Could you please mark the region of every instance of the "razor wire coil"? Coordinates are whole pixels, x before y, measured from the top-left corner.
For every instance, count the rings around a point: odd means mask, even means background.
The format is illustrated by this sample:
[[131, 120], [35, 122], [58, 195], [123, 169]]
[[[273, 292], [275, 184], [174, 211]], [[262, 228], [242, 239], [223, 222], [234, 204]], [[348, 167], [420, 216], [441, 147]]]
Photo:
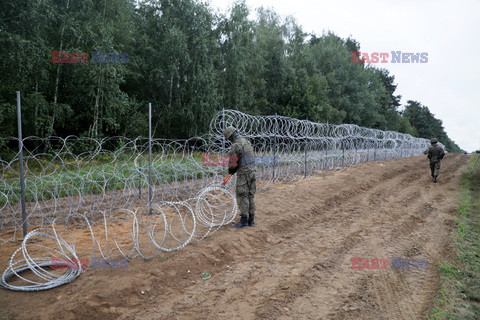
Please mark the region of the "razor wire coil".
[[[20, 248], [13, 254], [0, 280], [0, 286], [11, 290], [34, 291], [52, 288], [71, 281], [80, 275], [86, 266], [81, 265], [78, 255], [94, 255], [98, 252], [103, 259], [115, 256], [130, 260], [137, 255], [145, 259], [153, 258], [162, 252], [171, 252], [201, 240], [232, 221], [237, 213], [236, 199], [233, 193], [234, 182], [220, 188], [220, 182], [225, 171], [228, 143], [223, 136], [223, 129], [230, 125], [236, 127], [240, 134], [251, 141], [255, 152], [258, 189], [264, 189], [276, 182], [289, 182], [340, 170], [363, 163], [420, 155], [428, 146], [430, 141], [396, 132], [365, 128], [349, 124], [338, 125], [319, 123], [279, 116], [253, 116], [233, 110], [223, 110], [212, 118], [209, 135], [182, 140], [152, 139], [152, 165], [148, 163], [148, 139], [118, 137], [95, 139], [70, 136], [65, 138], [55, 137], [44, 138], [30, 137], [23, 139], [24, 164], [28, 219], [30, 225], [40, 227], [32, 231], [24, 238]], [[0, 245], [15, 240], [22, 223], [19, 210], [20, 184], [18, 180], [19, 154], [1, 154], [0, 159]], [[56, 255], [78, 267], [59, 274], [49, 271]], [[79, 228], [86, 231], [93, 247], [87, 252], [78, 246]], [[11, 147], [19, 143], [17, 138], [0, 138], [0, 146]], [[33, 243], [34, 238], [49, 242], [52, 247], [42, 247]], [[36, 280], [27, 279], [20, 274], [27, 270], [31, 270]], [[12, 277], [24, 281], [22, 285], [11, 284]], [[39, 250], [51, 258], [35, 257]], [[217, 160], [209, 162], [205, 154]], [[153, 198], [147, 197], [150, 190]]]

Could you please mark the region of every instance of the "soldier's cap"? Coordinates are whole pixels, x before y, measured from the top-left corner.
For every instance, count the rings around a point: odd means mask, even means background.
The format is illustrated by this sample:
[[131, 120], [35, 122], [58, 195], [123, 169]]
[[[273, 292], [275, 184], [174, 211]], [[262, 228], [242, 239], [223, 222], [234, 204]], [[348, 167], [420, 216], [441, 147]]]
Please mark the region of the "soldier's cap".
[[433, 138], [429, 141], [431, 141], [431, 144], [435, 144], [439, 142], [438, 141], [436, 138]]
[[229, 140], [229, 139], [232, 135], [232, 134], [236, 132], [238, 130], [235, 127], [231, 126], [227, 127], [224, 131], [224, 135], [225, 139]]

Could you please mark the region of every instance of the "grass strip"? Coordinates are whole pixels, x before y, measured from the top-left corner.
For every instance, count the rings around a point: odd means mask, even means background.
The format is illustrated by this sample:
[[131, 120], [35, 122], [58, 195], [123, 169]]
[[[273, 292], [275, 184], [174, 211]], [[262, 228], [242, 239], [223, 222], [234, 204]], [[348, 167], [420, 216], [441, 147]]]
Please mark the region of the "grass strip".
[[475, 155], [471, 160], [469, 165], [461, 177], [460, 197], [459, 216], [455, 219], [457, 231], [456, 244], [456, 259], [452, 262], [445, 262], [440, 265], [443, 275], [442, 275], [440, 296], [435, 303], [431, 315], [426, 318], [430, 320], [449, 319], [463, 319], [467, 320], [480, 319], [480, 165], [478, 159], [480, 155]]

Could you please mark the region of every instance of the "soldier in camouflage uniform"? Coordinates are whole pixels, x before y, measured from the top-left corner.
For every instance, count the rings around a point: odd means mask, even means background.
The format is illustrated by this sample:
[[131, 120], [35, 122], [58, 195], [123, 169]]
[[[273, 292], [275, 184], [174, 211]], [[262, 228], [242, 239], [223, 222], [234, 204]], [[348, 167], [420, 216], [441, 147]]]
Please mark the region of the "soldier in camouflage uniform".
[[430, 164], [432, 179], [432, 181], [436, 183], [440, 168], [440, 162], [443, 158], [445, 154], [443, 148], [437, 144], [438, 142], [436, 138], [432, 138], [431, 141], [431, 146], [423, 153], [428, 155], [428, 159], [430, 160]]
[[225, 129], [224, 134], [225, 138], [233, 143], [229, 154], [229, 162], [228, 173], [233, 174], [237, 173], [236, 190], [236, 195], [241, 218], [240, 221], [232, 225], [232, 227], [237, 228], [253, 227], [255, 224], [254, 220], [255, 210], [254, 196], [256, 191], [256, 180], [255, 173], [256, 169], [255, 164], [255, 159], [251, 143], [237, 132], [236, 128], [230, 126]]

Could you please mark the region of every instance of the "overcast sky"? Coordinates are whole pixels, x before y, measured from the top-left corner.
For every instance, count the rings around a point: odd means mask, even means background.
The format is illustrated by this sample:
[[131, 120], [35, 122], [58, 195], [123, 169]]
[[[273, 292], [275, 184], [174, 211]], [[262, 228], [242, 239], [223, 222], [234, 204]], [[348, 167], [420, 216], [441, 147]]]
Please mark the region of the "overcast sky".
[[[394, 75], [398, 85], [396, 94], [402, 94], [402, 105], [408, 100], [415, 100], [427, 106], [436, 117], [442, 120], [447, 133], [462, 149], [471, 152], [480, 148], [480, 1], [474, 0], [436, 1], [430, 0], [419, 1], [409, 0], [330, 0], [246, 0], [247, 4], [252, 10], [261, 6], [271, 8], [282, 16], [292, 15], [305, 32], [312, 32], [320, 35], [329, 29], [342, 38], [351, 36], [360, 43], [362, 52], [386, 52], [397, 51], [419, 53], [428, 52], [428, 62], [423, 64], [417, 63], [391, 63], [391, 53], [388, 63], [375, 63], [376, 66], [388, 69]], [[223, 12], [230, 8], [233, 0], [209, 0], [212, 6]]]

